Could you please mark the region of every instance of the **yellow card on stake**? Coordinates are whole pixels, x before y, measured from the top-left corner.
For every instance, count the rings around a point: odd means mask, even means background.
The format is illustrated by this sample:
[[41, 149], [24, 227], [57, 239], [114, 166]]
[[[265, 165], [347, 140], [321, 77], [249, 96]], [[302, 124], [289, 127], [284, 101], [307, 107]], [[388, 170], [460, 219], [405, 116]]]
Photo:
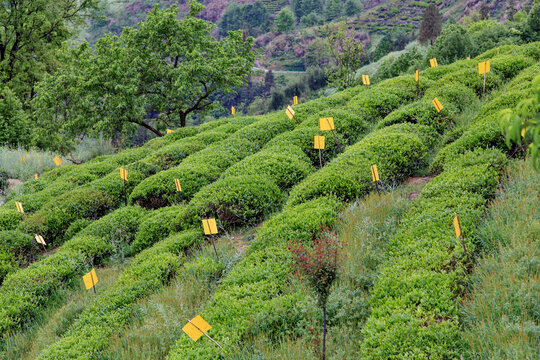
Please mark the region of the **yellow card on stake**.
[[210, 218], [212, 219], [202, 219], [203, 227], [205, 235], [211, 235], [216, 234], [218, 233], [216, 221], [214, 218]]
[[378, 172], [377, 165], [373, 164], [375, 165], [371, 165], [371, 170], [373, 182], [379, 181], [379, 176]]
[[181, 192], [182, 190], [180, 182], [180, 180], [176, 178], [175, 180], [174, 180], [177, 192]]
[[168, 129], [166, 130], [167, 134], [173, 133], [175, 131], [171, 129]]
[[443, 109], [443, 107], [439, 100], [435, 97], [432, 102], [432, 103], [436, 109], [438, 113], [439, 112]]
[[126, 169], [120, 168], [120, 175], [123, 180], [128, 181], [128, 171]]
[[455, 228], [456, 237], [460, 237], [462, 233], [462, 231], [459, 219], [457, 214], [456, 213], [453, 220], [454, 230]]
[[47, 245], [42, 236], [37, 234], [35, 234], [35, 238], [38, 243], [43, 245]]
[[197, 341], [205, 333], [213, 327], [207, 322], [199, 315], [188, 322], [182, 329], [193, 341]]
[[415, 81], [418, 82], [419, 80], [419, 70], [416, 70], [415, 75]]
[[328, 117], [330, 118], [321, 118], [319, 119], [320, 125], [320, 130], [323, 131], [330, 130], [334, 130], [334, 124], [333, 117]]
[[295, 96], [293, 98], [293, 105], [298, 105], [298, 98], [299, 97]]
[[55, 162], [56, 166], [60, 166], [62, 164], [62, 160], [57, 156], [52, 160]]
[[325, 149], [325, 137], [323, 136], [315, 136], [314, 139], [314, 148], [317, 149], [321, 149], [319, 150]]
[[490, 60], [487, 60], [487, 61], [479, 63], [478, 64], [478, 68], [479, 74], [483, 75], [482, 74], [490, 72]]
[[98, 282], [97, 273], [96, 275], [95, 269], [92, 269], [91, 271], [83, 276], [83, 280], [86, 288], [88, 290], [95, 286]]
[[362, 80], [364, 85], [370, 85], [370, 82], [369, 75], [362, 75]]
[[24, 211], [23, 206], [21, 202], [15, 202], [17, 209], [20, 214], [24, 214]]

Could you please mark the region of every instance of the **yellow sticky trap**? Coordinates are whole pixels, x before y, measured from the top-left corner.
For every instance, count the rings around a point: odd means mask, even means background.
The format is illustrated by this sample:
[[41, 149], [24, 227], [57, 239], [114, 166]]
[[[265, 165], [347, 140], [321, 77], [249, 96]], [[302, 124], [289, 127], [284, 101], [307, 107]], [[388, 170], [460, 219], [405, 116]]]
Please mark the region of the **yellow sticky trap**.
[[211, 235], [216, 234], [218, 233], [216, 221], [214, 218], [210, 218], [212, 219], [204, 219], [202, 220], [204, 232], [205, 235]]
[[438, 67], [438, 64], [436, 58], [433, 58], [428, 61], [430, 61], [430, 65], [433, 69], [433, 67]]
[[171, 129], [167, 129], [166, 132], [168, 134], [172, 133], [175, 131]]
[[123, 180], [128, 181], [128, 171], [126, 169], [120, 168], [120, 175]]
[[470, 56], [466, 56], [468, 57], [465, 59], [470, 60]]
[[526, 133], [526, 129], [524, 128], [522, 128], [521, 131], [521, 137], [524, 138]]
[[207, 322], [199, 315], [188, 322], [182, 329], [193, 341], [197, 341], [205, 333], [213, 327]]
[[487, 61], [479, 63], [478, 64], [478, 68], [479, 74], [483, 75], [482, 74], [490, 72], [490, 60], [487, 60]]
[[35, 238], [38, 243], [43, 245], [45, 246], [47, 245], [42, 236], [37, 234], [35, 234]]
[[291, 106], [287, 106], [286, 113], [289, 118], [289, 119], [293, 119], [294, 115], [295, 115], [295, 111], [293, 110]]
[[439, 100], [435, 97], [432, 102], [432, 103], [436, 109], [438, 113], [439, 112], [443, 109], [443, 107]]
[[459, 219], [457, 214], [456, 213], [453, 220], [454, 230], [455, 228], [456, 237], [460, 237], [462, 235], [462, 231]]
[[298, 105], [298, 98], [299, 97], [295, 96], [293, 98], [293, 105]]
[[37, 172], [34, 177], [35, 177], [35, 180], [38, 180], [39, 176]]
[[25, 157], [21, 157], [21, 159], [20, 159], [23, 164], [26, 162], [26, 158]]
[[236, 113], [235, 107], [233, 105], [231, 108], [231, 112], [234, 117]]
[[362, 75], [362, 80], [364, 85], [370, 85], [370, 82], [369, 75]]
[[96, 275], [95, 269], [92, 269], [91, 271], [83, 276], [83, 280], [86, 288], [88, 290], [94, 287], [98, 282], [97, 273]]
[[499, 55], [499, 48], [497, 48], [497, 55]]
[[15, 202], [17, 209], [20, 214], [24, 214], [24, 211], [23, 206], [21, 202]]
[[321, 131], [334, 130], [334, 124], [333, 117], [328, 117], [330, 118], [321, 118], [319, 119], [320, 125], [320, 129]]
[[177, 192], [181, 192], [182, 190], [180, 182], [180, 180], [176, 178], [175, 180], [174, 180]]
[[321, 149], [319, 150], [325, 149], [325, 137], [323, 136], [315, 136], [314, 139], [314, 148], [317, 149]]
[[55, 162], [56, 166], [60, 166], [62, 164], [62, 160], [57, 156], [52, 160]]
[[416, 70], [415, 75], [415, 81], [418, 82], [419, 82], [419, 70]]
[[379, 181], [379, 176], [378, 172], [377, 165], [373, 164], [375, 165], [371, 165], [371, 170], [373, 182], [375, 182]]

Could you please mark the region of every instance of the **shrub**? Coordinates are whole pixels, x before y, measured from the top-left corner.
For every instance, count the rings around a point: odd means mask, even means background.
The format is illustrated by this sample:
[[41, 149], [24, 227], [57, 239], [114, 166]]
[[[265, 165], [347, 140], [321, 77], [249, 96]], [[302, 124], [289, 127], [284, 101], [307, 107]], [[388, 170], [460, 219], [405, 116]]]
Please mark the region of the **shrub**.
[[404, 90], [398, 89], [373, 87], [370, 91], [361, 93], [350, 100], [345, 110], [353, 112], [360, 112], [365, 113], [367, 121], [372, 121], [379, 117], [383, 117], [387, 115], [392, 111], [404, 103], [412, 100], [414, 96], [410, 93]]
[[[320, 198], [291, 208], [273, 217], [261, 228], [248, 253], [232, 270], [217, 290], [211, 302], [201, 315], [214, 326], [212, 337], [225, 347], [235, 344], [249, 331], [250, 321], [259, 313], [280, 306], [289, 308], [293, 306], [293, 298], [282, 295], [289, 282], [290, 276], [290, 254], [286, 249], [286, 243], [295, 238], [311, 240], [322, 226], [332, 226], [343, 204], [332, 198]], [[195, 345], [186, 336], [182, 336], [169, 354], [170, 360], [188, 358], [214, 359], [220, 357], [218, 348], [207, 341]]]
[[[319, 158], [318, 151], [314, 149], [314, 136], [324, 134], [326, 138], [325, 145], [325, 149], [321, 151], [323, 164], [328, 162], [338, 154], [340, 153], [332, 134], [325, 134], [319, 130], [319, 125], [315, 127], [298, 128], [292, 131], [286, 132], [274, 138], [266, 145], [264, 149], [275, 147], [280, 148], [290, 146], [299, 146], [306, 155], [310, 158], [311, 162], [314, 166], [319, 166]], [[342, 134], [336, 131], [336, 136], [340, 144], [345, 144], [345, 140]]]
[[[174, 143], [162, 148], [146, 158], [142, 161], [158, 166], [161, 170], [166, 170], [179, 164], [183, 159], [192, 154], [203, 149], [208, 145], [204, 143], [190, 138], [189, 141], [182, 141], [178, 143]], [[208, 143], [211, 143], [222, 138], [222, 133], [220, 136], [213, 139], [211, 138], [207, 138]]]
[[4, 280], [4, 279], [8, 274], [13, 272], [16, 271], [17, 267], [16, 261], [11, 253], [7, 252], [2, 249], [0, 249], [0, 286]]
[[244, 176], [235, 176], [223, 178], [205, 187], [195, 195], [190, 203], [191, 211], [202, 218], [214, 217], [219, 219], [224, 226], [239, 225], [253, 225], [264, 219], [265, 216], [277, 210], [283, 201], [283, 194], [277, 185], [273, 182], [265, 177], [256, 175], [248, 175]]
[[62, 194], [71, 190], [75, 187], [73, 183], [57, 180], [49, 185], [43, 190], [30, 194], [26, 194], [16, 197], [16, 200], [22, 203], [24, 208], [25, 212], [32, 213], [38, 211], [43, 206], [56, 197]]
[[457, 108], [451, 104], [445, 104], [444, 114], [437, 112], [431, 101], [427, 101], [427, 98], [420, 101], [405, 105], [394, 111], [377, 123], [376, 128], [380, 129], [386, 126], [402, 123], [415, 123], [432, 127], [442, 134], [448, 128], [447, 120], [451, 125], [454, 121], [456, 111], [457, 113]]
[[34, 241], [32, 236], [23, 233], [19, 231], [0, 231], [0, 252], [8, 252], [12, 255], [14, 260], [18, 260], [17, 261], [20, 266], [24, 265], [29, 259], [29, 255]]
[[[374, 132], [356, 144], [348, 148], [346, 152], [335, 159], [327, 166], [321, 170], [309, 176], [291, 191], [287, 206], [298, 204], [313, 198], [332, 195], [344, 200], [352, 200], [369, 192], [372, 187], [372, 182], [370, 166], [374, 163], [377, 165], [382, 182], [391, 183], [399, 181], [422, 164], [427, 153], [427, 139], [403, 130], [403, 126], [394, 128], [390, 127]], [[409, 124], [410, 129], [416, 125]]]
[[431, 102], [436, 96], [441, 102], [444, 108], [447, 104], [451, 104], [457, 108], [461, 112], [472, 104], [477, 98], [474, 92], [470, 89], [464, 86], [457, 83], [450, 83], [430, 89], [426, 91], [423, 99]]
[[84, 218], [82, 219], [78, 219], [76, 220], [69, 226], [64, 235], [64, 238], [66, 241], [71, 239], [72, 238], [94, 221], [94, 220]]
[[[334, 117], [335, 132], [341, 134], [345, 139], [346, 143], [350, 144], [356, 142], [357, 138], [363, 134], [368, 128], [368, 122], [369, 116], [362, 111], [357, 112], [353, 112], [342, 109], [328, 109], [310, 117], [301, 124], [298, 128], [319, 128], [319, 119], [321, 118]], [[331, 133], [328, 132], [327, 137], [332, 137]]]
[[261, 175], [275, 182], [281, 189], [286, 190], [288, 189], [314, 171], [314, 169], [309, 158], [305, 155], [299, 147], [292, 145], [283, 147], [281, 146], [267, 147], [263, 150], [251, 156], [246, 158], [228, 169], [223, 173], [222, 178], [232, 176], [255, 175]]
[[413, 354], [415, 358], [430, 358], [458, 357], [462, 345], [459, 335], [458, 313], [460, 298], [463, 293], [466, 276], [467, 257], [463, 248], [455, 236], [451, 223], [455, 211], [459, 214], [468, 253], [475, 250], [470, 236], [481, 219], [486, 201], [485, 196], [492, 196], [501, 169], [504, 165], [504, 155], [497, 151], [479, 151], [475, 153], [467, 153], [455, 159], [444, 172], [425, 186], [420, 196], [402, 222], [401, 230], [392, 238], [388, 247], [388, 258], [381, 271], [381, 275], [372, 292], [372, 312], [363, 330], [362, 357], [368, 359], [378, 359], [382, 357], [397, 357], [404, 353]]
[[44, 206], [36, 213], [30, 216], [24, 226], [30, 233], [34, 233], [41, 234], [44, 238], [48, 239], [48, 243], [56, 246], [62, 243], [64, 239], [64, 233], [75, 220], [83, 218], [92, 219], [98, 219], [110, 210], [113, 206], [113, 198], [109, 195], [101, 191], [90, 189], [77, 189], [73, 191], [65, 193], [53, 199]]
[[[483, 75], [478, 74], [478, 69], [467, 68], [455, 71], [446, 75], [441, 78], [440, 82], [444, 84], [453, 83], [461, 84], [473, 90], [477, 96], [481, 96], [483, 92]], [[496, 89], [503, 83], [501, 78], [495, 71], [490, 71], [486, 76], [486, 93]], [[437, 88], [434, 86], [432, 93], [436, 92]]]
[[14, 230], [20, 222], [21, 220], [20, 216], [16, 208], [14, 203], [11, 203], [3, 205], [0, 209], [0, 231], [9, 230]]
[[175, 221], [178, 216], [185, 213], [185, 206], [172, 206], [168, 207], [164, 207], [153, 211], [146, 216], [141, 222], [131, 247], [131, 253], [137, 253], [166, 238], [170, 234], [177, 231], [177, 227]]

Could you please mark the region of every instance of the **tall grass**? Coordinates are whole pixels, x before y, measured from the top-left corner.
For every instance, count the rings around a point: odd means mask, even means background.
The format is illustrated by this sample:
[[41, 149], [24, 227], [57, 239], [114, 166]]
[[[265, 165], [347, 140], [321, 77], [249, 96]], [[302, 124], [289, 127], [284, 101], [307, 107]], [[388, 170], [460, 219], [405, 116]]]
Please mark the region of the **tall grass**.
[[[8, 338], [0, 349], [0, 359], [5, 360], [11, 360], [15, 359], [24, 360], [33, 360], [37, 358], [41, 350], [53, 343], [66, 332], [74, 321], [85, 308], [91, 305], [96, 298], [92, 290], [89, 291], [85, 289], [81, 279], [80, 284], [74, 289], [64, 294], [57, 294], [56, 306], [52, 306], [37, 318], [32, 325]], [[114, 283], [121, 272], [121, 268], [116, 267], [108, 268], [96, 269], [99, 281], [96, 287], [98, 293], [105, 290]]]
[[[336, 231], [345, 244], [346, 258], [341, 275], [334, 287], [328, 301], [329, 326], [327, 340], [327, 359], [357, 359], [361, 341], [359, 334], [370, 311], [369, 304], [370, 290], [378, 275], [378, 268], [385, 256], [386, 244], [398, 228], [400, 219], [404, 214], [411, 202], [404, 195], [412, 189], [400, 188], [393, 192], [379, 195], [373, 194], [348, 206], [340, 218], [336, 226]], [[318, 359], [318, 344], [321, 338], [322, 315], [310, 290], [296, 280], [291, 286], [291, 291], [306, 294], [305, 300], [298, 305], [296, 310], [300, 314], [288, 314], [287, 316], [300, 318], [301, 326], [305, 327], [303, 335], [299, 337], [285, 336], [276, 343], [265, 336], [264, 331], [254, 332], [254, 336], [247, 341], [243, 349], [238, 349], [234, 359], [250, 360], [255, 359]]]
[[[125, 332], [118, 335], [107, 355], [102, 356], [101, 359], [130, 360], [136, 360], [165, 359], [171, 347], [183, 333], [182, 328], [188, 320], [198, 315], [210, 298], [219, 279], [202, 272], [192, 269], [183, 273], [169, 286], [140, 302], [136, 311], [137, 317], [132, 324]], [[225, 265], [225, 269], [231, 268], [238, 258], [238, 254], [229, 240], [222, 240], [216, 243], [220, 257], [221, 262]], [[215, 256], [212, 246], [205, 246], [193, 254], [193, 262], [206, 258], [214, 262]]]
[[538, 359], [540, 344], [540, 321], [539, 310], [540, 288], [540, 173], [533, 170], [530, 161], [517, 161], [510, 166], [507, 179], [502, 183], [502, 188], [489, 210], [486, 221], [478, 230], [478, 239], [483, 251], [471, 278], [470, 297], [465, 301], [463, 313], [464, 327], [463, 335], [470, 348], [469, 358], [474, 359]]
[[[53, 159], [60, 154], [47, 151], [29, 150], [21, 148], [14, 149], [6, 147], [0, 147], [0, 169], [4, 169], [8, 174], [10, 178], [22, 180], [28, 180], [34, 177], [36, 173], [41, 174], [46, 171], [56, 167]], [[116, 152], [110, 141], [102, 139], [85, 139], [66, 157], [60, 156], [65, 166], [74, 162], [79, 163], [87, 161], [97, 156], [111, 154]], [[20, 160], [24, 158], [24, 162]]]

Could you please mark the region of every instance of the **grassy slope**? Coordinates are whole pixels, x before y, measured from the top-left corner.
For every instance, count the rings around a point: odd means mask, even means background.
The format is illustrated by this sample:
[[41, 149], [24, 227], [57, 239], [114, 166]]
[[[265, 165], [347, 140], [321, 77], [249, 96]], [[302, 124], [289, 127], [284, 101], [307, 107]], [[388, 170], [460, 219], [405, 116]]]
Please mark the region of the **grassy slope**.
[[[236, 171], [207, 186], [198, 186], [200, 190], [185, 207], [171, 208], [177, 214], [176, 218], [166, 217], [161, 222], [173, 222], [174, 226], [162, 234], [151, 235], [145, 247], [154, 246], [139, 255], [116, 286], [88, 311], [62, 339], [42, 354], [41, 358], [62, 358], [76, 355], [84, 358], [85, 351], [95, 354], [105, 351], [111, 344], [111, 334], [93, 314], [99, 312], [113, 329], [130, 323], [135, 301], [150, 294], [182, 271], [186, 262], [183, 254], [200, 241], [195, 233], [185, 238], [179, 230], [199, 227], [199, 217], [216, 214], [225, 231], [236, 221], [260, 221], [271, 211], [280, 210], [282, 201], [277, 194], [272, 208], [267, 208], [268, 201], [263, 199], [268, 189], [277, 183], [290, 184], [279, 189], [288, 194], [291, 184], [293, 196], [283, 213], [265, 225], [247, 256], [218, 289], [217, 296], [232, 296], [240, 289], [264, 287], [256, 291], [267, 291], [265, 281], [246, 279], [246, 272], [261, 271], [264, 279], [275, 271], [278, 276], [270, 281], [278, 292], [287, 282], [288, 273], [282, 271], [288, 260], [282, 246], [289, 238], [301, 236], [307, 241], [316, 227], [322, 223], [329, 225], [335, 221], [336, 212], [344, 206], [330, 197], [336, 195], [346, 202], [369, 192], [369, 164], [373, 161], [378, 163], [383, 181], [398, 181], [422, 164], [435, 132], [428, 127], [401, 125], [382, 129], [363, 138], [374, 124], [399, 107], [414, 100], [415, 87], [411, 77], [400, 77], [371, 87], [351, 89], [331, 97], [299, 105], [296, 113], [303, 123], [295, 128], [282, 113], [265, 116], [214, 146], [181, 160], [178, 166], [201, 165], [201, 161], [214, 166], [218, 158], [228, 165], [218, 164], [218, 174], [236, 164], [243, 164]], [[305, 152], [300, 157], [304, 164], [319, 162], [312, 149], [313, 134], [317, 134], [318, 118], [329, 114], [335, 116], [338, 135], [349, 145], [345, 154], [338, 156], [323, 169], [313, 174], [305, 181], [297, 177], [281, 182], [290, 172], [290, 167], [280, 168], [268, 158], [268, 167], [261, 168], [257, 157], [267, 152], [271, 154]], [[247, 292], [247, 304], [231, 297], [226, 303], [212, 302], [206, 311], [220, 338], [224, 329], [232, 330], [232, 335], [221, 340], [233, 346], [247, 330], [247, 321], [261, 311], [267, 311], [275, 306], [290, 306], [298, 300], [294, 297], [284, 296], [273, 299], [258, 299]], [[99, 186], [118, 177], [116, 166], [151, 162], [161, 143], [175, 144], [184, 141], [180, 135], [171, 135], [146, 146], [142, 149], [96, 160], [88, 165]], [[476, 66], [474, 62], [457, 64], [426, 71], [423, 91], [436, 94], [447, 104], [458, 101], [455, 111], [459, 113], [465, 105], [462, 94], [471, 94], [460, 84], [440, 88], [436, 81], [449, 73]], [[95, 242], [96, 247], [83, 247], [76, 237], [63, 256], [89, 257], [93, 259], [110, 256], [112, 249], [105, 242]], [[54, 184], [68, 174], [75, 183], [84, 177], [76, 167], [67, 167], [28, 185], [28, 196]], [[521, 68], [503, 55], [523, 52], [538, 59], [538, 51], [531, 45], [526, 52], [516, 47], [501, 48], [500, 62], [492, 53], [494, 73], [507, 74], [507, 66], [520, 68], [508, 77], [516, 76]], [[0, 324], [8, 330], [28, 319], [28, 307], [20, 314], [11, 305], [0, 314]], [[250, 179], [254, 168], [271, 178], [264, 192], [260, 192], [251, 180], [235, 190], [227, 185], [238, 182], [238, 174]], [[38, 299], [45, 299], [59, 287], [65, 286], [63, 276], [73, 279], [87, 267], [84, 262], [55, 280], [45, 292], [35, 293]], [[234, 217], [223, 209], [223, 203], [247, 196], [253, 199], [246, 204], [239, 203]], [[83, 349], [80, 336], [93, 333], [99, 328], [102, 334], [91, 349]], [[18, 307], [17, 294], [4, 285], [0, 289], [0, 302], [8, 300]], [[237, 315], [219, 308], [239, 305], [245, 311], [247, 305], [251, 307], [235, 324], [228, 324]], [[198, 351], [182, 338], [178, 348], [171, 353], [170, 358], [177, 358], [183, 349], [194, 355]], [[424, 119], [400, 121], [417, 121], [440, 128], [437, 123], [444, 120], [428, 114]], [[27, 274], [40, 274], [23, 270], [18, 276], [22, 280], [18, 292], [33, 296], [24, 289]], [[118, 308], [107, 306], [112, 299], [126, 308], [121, 317], [114, 315]], [[234, 154], [239, 145], [247, 141], [254, 145], [240, 154]], [[95, 168], [112, 163], [112, 169], [96, 176]], [[212, 344], [203, 343], [199, 351], [215, 354]], [[326, 162], [337, 155], [335, 147], [325, 150]], [[263, 257], [272, 258], [267, 268], [258, 268]], [[115, 207], [121, 202], [122, 194], [113, 192]], [[310, 224], [294, 222], [300, 212]], [[134, 292], [130, 289], [141, 280], [141, 289]], [[479, 145], [474, 144], [458, 150], [463, 151]], [[37, 263], [35, 269], [49, 269]], [[157, 261], [155, 253], [166, 256]], [[170, 232], [174, 233], [171, 237], [160, 242]], [[186, 132], [185, 138], [189, 140], [193, 135]], [[280, 228], [280, 223], [289, 224], [287, 228]], [[216, 211], [208, 213], [209, 204]], [[172, 178], [165, 183], [172, 187]], [[19, 322], [12, 323], [15, 314]], [[14, 280], [7, 283], [15, 286]]]

